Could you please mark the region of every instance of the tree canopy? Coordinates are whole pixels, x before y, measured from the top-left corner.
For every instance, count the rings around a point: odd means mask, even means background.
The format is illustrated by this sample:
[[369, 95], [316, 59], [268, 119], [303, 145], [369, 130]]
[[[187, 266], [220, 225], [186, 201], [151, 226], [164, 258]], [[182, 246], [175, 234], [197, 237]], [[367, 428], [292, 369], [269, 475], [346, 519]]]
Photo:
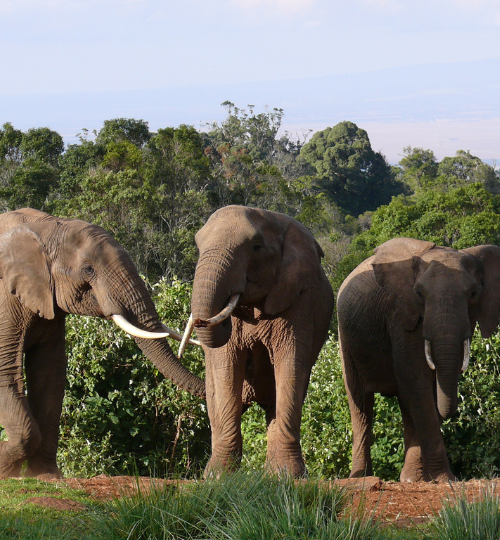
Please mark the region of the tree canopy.
[[390, 202], [392, 196], [404, 192], [404, 186], [395, 179], [390, 166], [382, 154], [372, 149], [367, 132], [359, 128], [353, 122], [344, 121], [333, 127], [315, 133], [309, 142], [304, 145], [299, 156], [306, 162], [310, 164], [320, 181], [320, 185], [335, 203], [348, 212], [356, 216], [368, 210], [374, 210], [379, 206]]

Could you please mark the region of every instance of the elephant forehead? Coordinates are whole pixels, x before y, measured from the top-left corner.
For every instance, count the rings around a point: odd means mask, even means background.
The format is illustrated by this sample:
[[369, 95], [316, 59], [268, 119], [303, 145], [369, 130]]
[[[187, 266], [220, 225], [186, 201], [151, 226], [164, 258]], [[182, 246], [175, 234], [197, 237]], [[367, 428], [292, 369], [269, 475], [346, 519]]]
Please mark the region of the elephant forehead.
[[431, 279], [434, 282], [442, 282], [454, 288], [461, 286], [468, 287], [474, 280], [473, 276], [470, 273], [464, 266], [462, 260], [453, 257], [443, 262], [436, 260], [432, 260], [421, 274], [419, 280]]

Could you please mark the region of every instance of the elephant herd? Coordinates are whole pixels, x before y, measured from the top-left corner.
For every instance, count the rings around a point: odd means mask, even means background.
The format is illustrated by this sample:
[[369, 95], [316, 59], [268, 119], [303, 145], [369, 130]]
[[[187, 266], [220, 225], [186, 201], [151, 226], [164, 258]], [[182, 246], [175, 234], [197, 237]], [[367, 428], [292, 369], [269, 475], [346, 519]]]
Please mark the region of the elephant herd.
[[[241, 415], [253, 401], [265, 409], [268, 436], [267, 464], [270, 469], [302, 477], [306, 472], [300, 445], [301, 413], [311, 371], [326, 338], [334, 306], [334, 294], [321, 265], [322, 249], [305, 226], [284, 214], [240, 206], [227, 206], [214, 213], [196, 235], [199, 258], [193, 283], [192, 316], [182, 342], [187, 341], [194, 326], [206, 359], [206, 382], [189, 372], [171, 350], [166, 337], [182, 338], [160, 321], [153, 302], [129, 255], [108, 232], [87, 222], [54, 217], [32, 208], [0, 214], [0, 421], [9, 439], [0, 443], [0, 477], [18, 477], [26, 461], [25, 475], [53, 479], [61, 476], [56, 460], [59, 426], [66, 377], [65, 316], [70, 313], [111, 319], [133, 336], [146, 356], [165, 376], [181, 388], [206, 399], [211, 428], [212, 453], [204, 474], [237, 467], [242, 454]], [[491, 335], [500, 321], [500, 247], [480, 246], [459, 251], [415, 239], [397, 238], [378, 246], [374, 255], [357, 267], [343, 283], [337, 297], [340, 348], [353, 428], [352, 476], [371, 474], [370, 446], [375, 392], [398, 397], [404, 423], [405, 461], [400, 480], [453, 480], [439, 425], [457, 409], [457, 381], [469, 362], [470, 340], [477, 321], [484, 336]]]

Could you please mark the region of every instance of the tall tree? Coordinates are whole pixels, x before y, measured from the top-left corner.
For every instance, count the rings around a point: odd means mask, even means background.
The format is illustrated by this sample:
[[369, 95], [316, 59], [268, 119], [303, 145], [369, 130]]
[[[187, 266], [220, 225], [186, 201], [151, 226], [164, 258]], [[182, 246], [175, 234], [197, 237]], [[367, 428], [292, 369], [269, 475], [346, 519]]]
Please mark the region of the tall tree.
[[403, 192], [404, 187], [394, 179], [391, 168], [382, 154], [373, 151], [366, 131], [357, 127], [353, 122], [345, 121], [335, 126], [315, 133], [310, 141], [303, 146], [300, 153], [300, 157], [311, 166], [320, 180], [322, 187], [332, 200], [349, 213], [357, 215], [369, 210], [375, 210], [378, 206], [390, 202], [392, 196]]
[[146, 144], [151, 137], [151, 133], [149, 132], [148, 121], [126, 118], [117, 118], [110, 120], [106, 120], [98, 134], [96, 140], [97, 143], [107, 144], [111, 142], [117, 143], [123, 141], [128, 141], [141, 149]]
[[433, 151], [417, 147], [406, 146], [403, 150], [403, 158], [398, 162], [403, 172], [403, 181], [409, 185], [415, 192], [434, 182], [438, 173], [438, 164]]
[[52, 165], [56, 165], [64, 150], [64, 142], [62, 136], [57, 132], [45, 127], [41, 128], [32, 128], [23, 134], [20, 146], [23, 160], [29, 159], [34, 160]]

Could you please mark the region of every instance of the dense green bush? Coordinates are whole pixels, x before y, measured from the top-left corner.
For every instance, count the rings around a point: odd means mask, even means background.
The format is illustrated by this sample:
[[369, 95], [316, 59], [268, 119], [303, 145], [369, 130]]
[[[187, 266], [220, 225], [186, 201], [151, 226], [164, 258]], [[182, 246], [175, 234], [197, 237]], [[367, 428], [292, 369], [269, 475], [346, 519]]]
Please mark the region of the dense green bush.
[[[184, 474], [197, 474], [209, 451], [209, 427], [205, 402], [179, 389], [169, 381], [144, 357], [132, 338], [108, 322], [93, 318], [69, 317], [67, 327], [67, 349], [69, 360], [68, 379], [60, 433], [59, 463], [66, 475], [93, 475], [103, 473], [115, 473], [137, 472], [144, 475], [152, 471], [162, 475], [179, 470]], [[170, 287], [163, 281], [154, 286], [155, 300], [160, 317], [168, 326], [179, 329], [184, 326], [189, 314], [190, 286], [176, 282]], [[182, 362], [194, 372], [201, 375], [203, 371], [203, 356], [200, 349], [189, 346]]]
[[477, 330], [471, 345], [471, 362], [469, 368], [461, 378], [459, 385], [459, 404], [457, 414], [442, 425], [445, 441], [453, 472], [463, 479], [497, 476], [500, 468], [500, 331], [487, 340], [482, 338]]

